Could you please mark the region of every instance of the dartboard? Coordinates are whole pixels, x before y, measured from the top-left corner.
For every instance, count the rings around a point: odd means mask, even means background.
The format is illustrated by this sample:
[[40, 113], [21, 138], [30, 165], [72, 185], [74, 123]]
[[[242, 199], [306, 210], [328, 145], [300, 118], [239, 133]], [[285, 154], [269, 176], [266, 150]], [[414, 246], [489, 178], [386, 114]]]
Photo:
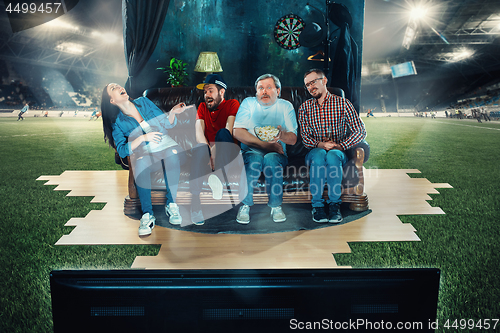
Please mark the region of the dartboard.
[[276, 23], [274, 30], [274, 36], [276, 41], [282, 48], [289, 49], [295, 49], [300, 47], [299, 38], [300, 33], [304, 28], [305, 22], [298, 16], [293, 14], [289, 14], [280, 18]]

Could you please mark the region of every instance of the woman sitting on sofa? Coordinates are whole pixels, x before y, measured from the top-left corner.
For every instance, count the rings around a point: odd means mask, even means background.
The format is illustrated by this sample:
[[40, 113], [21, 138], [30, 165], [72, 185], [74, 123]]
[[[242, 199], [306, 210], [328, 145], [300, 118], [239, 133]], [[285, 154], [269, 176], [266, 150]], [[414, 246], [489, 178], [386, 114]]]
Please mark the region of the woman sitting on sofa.
[[104, 138], [118, 153], [123, 158], [130, 156], [133, 167], [136, 185], [141, 205], [142, 215], [138, 232], [140, 236], [149, 235], [155, 224], [155, 218], [153, 214], [151, 195], [151, 178], [150, 173], [159, 170], [164, 162], [164, 172], [166, 188], [166, 203], [165, 210], [171, 224], [181, 224], [182, 218], [175, 200], [177, 193], [180, 171], [180, 166], [186, 161], [182, 149], [168, 134], [168, 130], [172, 129], [177, 123], [176, 114], [182, 113], [186, 108], [185, 103], [180, 103], [174, 106], [168, 114], [163, 113], [159, 108], [146, 97], [141, 97], [131, 100], [124, 88], [114, 83], [110, 83], [103, 89], [101, 107], [101, 111], [103, 120]]

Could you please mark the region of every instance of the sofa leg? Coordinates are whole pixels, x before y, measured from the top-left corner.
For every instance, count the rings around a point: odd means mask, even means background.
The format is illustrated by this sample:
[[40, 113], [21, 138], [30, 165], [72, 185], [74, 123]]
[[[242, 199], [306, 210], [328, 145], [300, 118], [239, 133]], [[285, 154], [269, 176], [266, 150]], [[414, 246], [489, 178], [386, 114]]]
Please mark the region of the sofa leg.
[[358, 195], [353, 195], [345, 194], [341, 196], [341, 198], [342, 202], [349, 203], [350, 203], [349, 207], [351, 210], [360, 212], [361, 211], [366, 211], [368, 208], [368, 198], [366, 194]]
[[368, 203], [350, 203], [349, 207], [352, 211], [356, 211], [359, 212], [368, 210]]
[[140, 214], [141, 210], [140, 206], [141, 207], [139, 198], [131, 198], [127, 196], [124, 201], [124, 214], [127, 215], [131, 215]]

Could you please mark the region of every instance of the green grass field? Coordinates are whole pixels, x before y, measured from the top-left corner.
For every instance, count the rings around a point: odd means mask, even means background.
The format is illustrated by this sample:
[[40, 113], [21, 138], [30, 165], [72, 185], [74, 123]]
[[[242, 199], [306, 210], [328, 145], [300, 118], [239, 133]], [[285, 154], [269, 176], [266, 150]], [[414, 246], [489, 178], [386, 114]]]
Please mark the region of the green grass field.
[[[417, 230], [420, 242], [351, 243], [352, 253], [335, 255], [338, 264], [356, 267], [435, 267], [442, 270], [438, 315], [441, 327], [440, 332], [477, 332], [481, 329], [444, 329], [442, 325], [448, 320], [463, 319], [492, 319], [500, 317], [500, 203], [500, 122], [481, 123], [464, 120], [417, 118], [364, 118], [372, 151], [366, 168], [392, 169], [419, 169], [422, 173], [411, 176], [426, 178], [433, 183], [450, 183], [454, 189], [440, 189], [440, 195], [434, 195], [430, 205], [441, 207], [447, 215], [401, 216], [403, 222], [412, 224]], [[108, 170], [121, 169], [114, 162], [114, 152], [103, 142], [102, 121], [90, 121], [84, 118], [27, 118], [22, 122], [12, 118], [0, 118], [0, 190], [1, 198], [0, 207], [0, 268], [0, 332], [52, 332], [52, 320], [49, 281], [49, 272], [54, 269], [86, 269], [129, 268], [136, 256], [156, 255], [160, 246], [53, 246], [61, 236], [70, 232], [72, 228], [63, 226], [71, 217], [84, 217], [91, 209], [101, 209], [102, 205], [90, 203], [91, 197], [66, 197], [67, 192], [59, 191], [36, 180], [41, 175], [58, 175], [67, 170]], [[499, 323], [495, 330], [488, 331], [500, 331]]]

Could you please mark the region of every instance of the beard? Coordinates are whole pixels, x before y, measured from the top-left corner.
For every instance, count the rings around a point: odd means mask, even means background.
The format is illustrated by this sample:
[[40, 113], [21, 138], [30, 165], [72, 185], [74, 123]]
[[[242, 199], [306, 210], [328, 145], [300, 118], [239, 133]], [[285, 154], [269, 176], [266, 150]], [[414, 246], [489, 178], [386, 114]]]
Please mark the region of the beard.
[[317, 88], [313, 88], [315, 89], [309, 93], [316, 99], [320, 99], [323, 95], [322, 91], [321, 93]]
[[218, 107], [222, 101], [222, 97], [219, 95], [218, 95], [214, 98], [205, 98], [205, 102], [209, 111], [213, 111], [218, 108]]

